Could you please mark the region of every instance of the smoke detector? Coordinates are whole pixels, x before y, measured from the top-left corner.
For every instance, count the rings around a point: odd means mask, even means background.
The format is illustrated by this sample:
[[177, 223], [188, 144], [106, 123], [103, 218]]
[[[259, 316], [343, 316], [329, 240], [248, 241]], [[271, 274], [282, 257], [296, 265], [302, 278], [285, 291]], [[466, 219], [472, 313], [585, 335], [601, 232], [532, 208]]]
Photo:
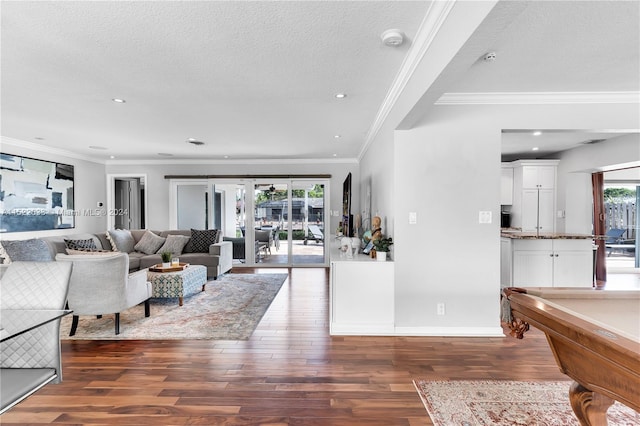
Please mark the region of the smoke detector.
[[394, 47], [398, 47], [403, 43], [404, 39], [404, 34], [400, 30], [394, 29], [390, 29], [383, 32], [381, 38], [383, 42], [386, 46]]

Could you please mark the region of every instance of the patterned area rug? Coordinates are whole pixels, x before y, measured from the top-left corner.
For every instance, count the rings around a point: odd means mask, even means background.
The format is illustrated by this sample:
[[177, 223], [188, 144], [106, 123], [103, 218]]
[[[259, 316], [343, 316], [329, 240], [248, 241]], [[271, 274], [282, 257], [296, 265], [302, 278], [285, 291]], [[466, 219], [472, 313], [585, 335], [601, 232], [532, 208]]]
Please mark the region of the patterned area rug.
[[[473, 381], [435, 381], [415, 380], [414, 384], [435, 426], [466, 426], [487, 425], [504, 426], [525, 425], [548, 426], [580, 425], [570, 406], [568, 393], [570, 382]], [[607, 412], [609, 425], [640, 425], [640, 414], [617, 402]]]
[[99, 319], [94, 316], [81, 316], [76, 333], [73, 337], [68, 336], [71, 326], [71, 315], [64, 317], [61, 323], [61, 339], [93, 340], [100, 339], [108, 340], [135, 339], [153, 340], [172, 339], [247, 340], [251, 335], [287, 278], [288, 274], [227, 274], [217, 280], [208, 281], [204, 291], [185, 297], [183, 306], [179, 306], [177, 298], [165, 299], [151, 298], [151, 317], [144, 318], [144, 303], [120, 313], [120, 335], [115, 335], [114, 315], [105, 315]]

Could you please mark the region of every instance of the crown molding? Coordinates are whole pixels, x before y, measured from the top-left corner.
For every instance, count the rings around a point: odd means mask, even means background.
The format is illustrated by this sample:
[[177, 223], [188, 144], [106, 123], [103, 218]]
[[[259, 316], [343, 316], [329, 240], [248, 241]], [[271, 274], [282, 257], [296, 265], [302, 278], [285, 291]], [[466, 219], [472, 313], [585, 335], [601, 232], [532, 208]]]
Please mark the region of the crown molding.
[[640, 103], [640, 92], [636, 91], [622, 92], [497, 92], [475, 93], [444, 93], [435, 103], [435, 105], [542, 105], [565, 104], [636, 104]]
[[1, 136], [1, 142], [2, 142], [0, 151], [5, 153], [5, 145], [14, 146], [20, 148], [27, 149], [43, 153], [45, 153], [77, 159], [101, 164], [105, 164], [105, 160], [92, 157], [80, 154], [70, 151], [41, 144], [34, 143], [8, 137], [4, 136]]
[[358, 158], [305, 159], [199, 159], [159, 159], [155, 160], [135, 159], [128, 160], [124, 159], [100, 159], [66, 150], [3, 136], [1, 136], [0, 152], [6, 152], [5, 145], [61, 156], [92, 162], [105, 165], [170, 165], [223, 164], [235, 164], [239, 165], [252, 164], [358, 164]]
[[361, 160], [382, 127], [389, 114], [418, 66], [435, 38], [443, 23], [446, 19], [457, 0], [448, 0], [446, 1], [432, 1], [413, 41], [412, 45], [401, 66], [399, 71], [394, 80], [366, 136], [364, 143], [358, 156], [358, 160]]
[[106, 161], [105, 165], [235, 165], [274, 165], [293, 164], [297, 165], [302, 164], [358, 164], [358, 158], [345, 158], [341, 159], [169, 159], [147, 160], [142, 159], [138, 160], [121, 160], [115, 159]]

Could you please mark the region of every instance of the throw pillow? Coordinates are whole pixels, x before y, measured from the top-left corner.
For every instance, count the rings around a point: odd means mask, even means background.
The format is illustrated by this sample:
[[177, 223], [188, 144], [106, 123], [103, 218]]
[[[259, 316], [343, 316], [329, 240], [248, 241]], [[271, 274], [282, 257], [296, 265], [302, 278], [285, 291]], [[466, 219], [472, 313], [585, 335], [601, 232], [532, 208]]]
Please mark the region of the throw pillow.
[[3, 241], [2, 245], [12, 262], [17, 261], [52, 261], [54, 260], [47, 244], [44, 240], [36, 239], [30, 239], [26, 240]]
[[209, 246], [217, 242], [219, 230], [214, 229], [206, 230], [201, 230], [191, 229], [191, 237], [189, 243], [189, 251], [199, 253], [209, 253]]
[[98, 249], [93, 239], [78, 239], [72, 240], [68, 239], [64, 239], [65, 245], [67, 249], [79, 250], [92, 249]]
[[175, 256], [182, 254], [184, 248], [188, 242], [189, 242], [190, 238], [186, 236], [180, 235], [169, 234], [166, 239], [165, 243], [156, 252], [160, 254], [165, 251], [170, 252]]
[[111, 230], [106, 232], [107, 238], [111, 244], [113, 251], [118, 251], [126, 253], [129, 253], [134, 251], [135, 240], [129, 230], [118, 229], [116, 230]]
[[97, 250], [87, 249], [83, 250], [79, 249], [71, 249], [67, 248], [65, 252], [69, 255], [92, 255], [113, 256], [118, 255], [121, 253], [107, 250], [103, 250], [95, 249]]
[[166, 240], [164, 237], [159, 236], [148, 230], [144, 234], [140, 240], [134, 247], [135, 251], [141, 252], [147, 254], [152, 254], [156, 253]]

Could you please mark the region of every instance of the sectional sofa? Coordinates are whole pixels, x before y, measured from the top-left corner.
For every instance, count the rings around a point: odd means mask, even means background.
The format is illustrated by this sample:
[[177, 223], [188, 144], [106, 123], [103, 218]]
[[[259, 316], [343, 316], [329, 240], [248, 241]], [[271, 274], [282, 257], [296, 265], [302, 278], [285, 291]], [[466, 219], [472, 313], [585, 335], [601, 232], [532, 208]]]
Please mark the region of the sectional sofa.
[[[20, 253], [20, 259], [12, 260], [54, 260], [58, 253], [70, 253], [74, 254], [85, 253], [89, 255], [105, 251], [118, 251], [127, 253], [129, 258], [129, 272], [147, 268], [162, 262], [160, 254], [165, 248], [173, 249], [174, 256], [179, 258], [181, 262], [206, 266], [207, 270], [207, 277], [215, 279], [232, 268], [233, 256], [232, 242], [221, 241], [219, 236], [213, 237], [208, 230], [170, 230], [162, 231], [140, 230], [116, 230], [96, 234], [82, 233], [56, 236], [42, 237], [36, 240], [6, 241], [1, 242], [10, 259], [12, 253]], [[90, 247], [76, 247], [69, 249], [70, 244], [87, 244], [89, 241]], [[37, 250], [41, 253], [32, 253]]]

